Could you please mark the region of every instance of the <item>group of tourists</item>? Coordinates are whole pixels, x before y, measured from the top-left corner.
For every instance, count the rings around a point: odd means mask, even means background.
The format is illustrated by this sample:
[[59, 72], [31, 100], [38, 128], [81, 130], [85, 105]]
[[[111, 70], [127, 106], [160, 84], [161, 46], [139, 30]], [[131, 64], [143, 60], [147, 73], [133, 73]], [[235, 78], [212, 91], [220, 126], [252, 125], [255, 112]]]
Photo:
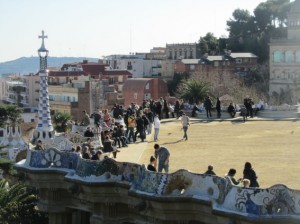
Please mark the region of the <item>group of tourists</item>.
[[[248, 117], [254, 118], [253, 117], [257, 115], [258, 111], [263, 109], [263, 101], [261, 100], [260, 99], [257, 105], [254, 104], [253, 99], [247, 96], [244, 100], [243, 105], [233, 104], [233, 102], [230, 102], [227, 108], [227, 111], [231, 118], [235, 117], [237, 112], [239, 111], [241, 116], [242, 116], [245, 122]], [[221, 106], [221, 102], [219, 98], [216, 99], [216, 103], [215, 108], [213, 103], [213, 102], [210, 96], [207, 96], [204, 101], [204, 102], [201, 106], [197, 106], [195, 102], [192, 108], [191, 118], [192, 117], [196, 117], [197, 116], [196, 112], [201, 112], [205, 110], [207, 118], [212, 118], [212, 114], [211, 112], [214, 107], [216, 110], [217, 114], [217, 118], [221, 118], [222, 107]]]
[[[259, 187], [259, 184], [257, 180], [258, 178], [256, 174], [256, 173], [252, 167], [252, 165], [250, 162], [246, 162], [244, 166], [243, 174], [243, 178], [236, 179], [235, 176], [237, 171], [234, 168], [230, 168], [228, 172], [225, 176], [226, 179], [230, 181], [233, 185], [238, 185], [242, 184], [243, 187]], [[207, 171], [203, 174], [210, 175], [216, 175], [216, 174], [213, 170], [213, 166], [211, 165], [209, 165]]]

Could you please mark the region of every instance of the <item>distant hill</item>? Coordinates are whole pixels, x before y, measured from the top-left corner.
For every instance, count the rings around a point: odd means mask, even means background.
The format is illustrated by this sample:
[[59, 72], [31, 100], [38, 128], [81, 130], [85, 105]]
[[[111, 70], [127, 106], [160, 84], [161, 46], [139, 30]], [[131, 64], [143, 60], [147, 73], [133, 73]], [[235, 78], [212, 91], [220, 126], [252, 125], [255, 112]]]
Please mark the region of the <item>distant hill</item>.
[[[34, 73], [38, 72], [39, 68], [39, 57], [22, 57], [15, 60], [0, 63], [0, 75], [15, 73], [18, 74], [23, 74]], [[77, 57], [48, 57], [48, 67], [60, 67], [64, 64], [66, 63], [81, 62], [84, 60], [88, 60], [90, 62], [98, 62], [99, 59], [95, 58]]]

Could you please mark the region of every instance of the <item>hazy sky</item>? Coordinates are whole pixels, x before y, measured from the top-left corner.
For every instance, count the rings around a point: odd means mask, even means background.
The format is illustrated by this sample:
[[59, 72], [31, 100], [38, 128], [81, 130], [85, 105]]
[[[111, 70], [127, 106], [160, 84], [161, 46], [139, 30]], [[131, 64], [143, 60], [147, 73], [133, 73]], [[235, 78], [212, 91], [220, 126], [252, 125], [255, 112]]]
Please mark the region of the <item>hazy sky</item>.
[[249, 10], [252, 14], [255, 7], [266, 0], [105, 0], [30, 0], [0, 0], [0, 62], [11, 60], [21, 57], [37, 56], [37, 49], [41, 46], [41, 41], [38, 37], [43, 29], [48, 37], [45, 42], [46, 48], [50, 51], [49, 56], [79, 56], [100, 58], [105, 55], [116, 54], [127, 54], [131, 52], [148, 52], [153, 47], [163, 47], [168, 43], [176, 43], [197, 42], [200, 36], [204, 36], [207, 32], [211, 32], [218, 37], [229, 34], [226, 30], [226, 21], [232, 16], [232, 12], [237, 8]]

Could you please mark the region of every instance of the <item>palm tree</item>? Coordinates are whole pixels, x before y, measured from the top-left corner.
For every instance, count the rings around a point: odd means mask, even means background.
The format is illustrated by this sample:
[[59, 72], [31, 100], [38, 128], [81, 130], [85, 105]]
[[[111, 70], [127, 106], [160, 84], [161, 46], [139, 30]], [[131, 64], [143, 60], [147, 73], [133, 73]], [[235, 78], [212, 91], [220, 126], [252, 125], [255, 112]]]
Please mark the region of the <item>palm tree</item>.
[[72, 118], [70, 114], [66, 113], [59, 112], [57, 113], [53, 116], [53, 122], [55, 123], [56, 127], [56, 131], [60, 132], [64, 132], [66, 131], [68, 122], [72, 120]]
[[177, 90], [177, 97], [178, 97], [192, 104], [193, 103], [199, 103], [200, 101], [204, 101], [205, 98], [209, 95], [211, 95], [211, 84], [208, 82], [201, 80], [190, 79], [190, 80], [183, 81], [179, 86]]
[[11, 186], [9, 186], [8, 182], [4, 179], [0, 181], [0, 223], [7, 224], [21, 223], [25, 224], [34, 223], [47, 223], [47, 217], [43, 214], [39, 212], [35, 209], [37, 200], [33, 190], [29, 189], [24, 185], [20, 183], [17, 183]]

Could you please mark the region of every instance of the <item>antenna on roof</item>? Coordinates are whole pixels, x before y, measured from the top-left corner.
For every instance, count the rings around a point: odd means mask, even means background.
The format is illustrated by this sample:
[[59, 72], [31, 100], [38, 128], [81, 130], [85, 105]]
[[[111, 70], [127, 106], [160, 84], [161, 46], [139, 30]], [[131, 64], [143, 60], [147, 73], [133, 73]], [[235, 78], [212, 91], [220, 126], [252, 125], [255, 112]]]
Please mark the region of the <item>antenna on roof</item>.
[[129, 52], [133, 51], [132, 50], [132, 27], [130, 23], [130, 51]]

